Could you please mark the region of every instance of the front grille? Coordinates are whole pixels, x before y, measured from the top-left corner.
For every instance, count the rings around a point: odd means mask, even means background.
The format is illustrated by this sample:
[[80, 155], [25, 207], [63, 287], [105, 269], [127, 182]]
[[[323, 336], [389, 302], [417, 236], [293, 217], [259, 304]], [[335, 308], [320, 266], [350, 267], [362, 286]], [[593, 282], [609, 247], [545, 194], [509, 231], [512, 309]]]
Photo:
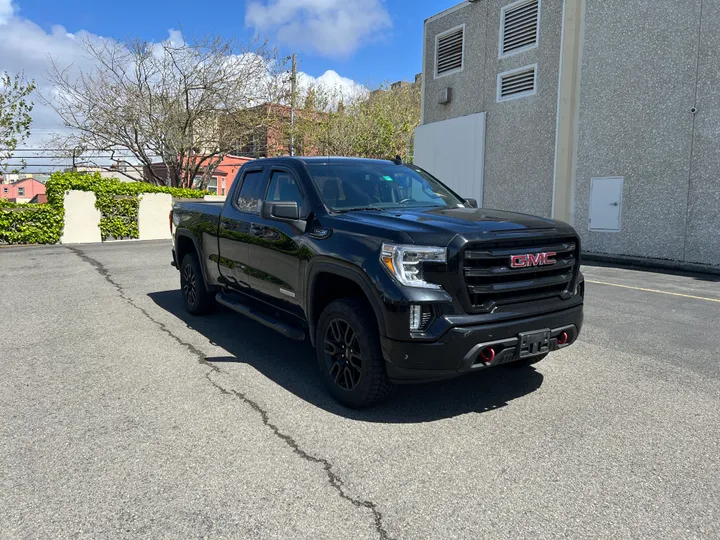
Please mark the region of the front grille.
[[[571, 295], [572, 285], [576, 272], [576, 264], [579, 257], [576, 239], [562, 239], [516, 240], [483, 244], [472, 244], [464, 251], [463, 266], [463, 274], [472, 312], [491, 312], [496, 306], [556, 297], [566, 298]], [[511, 257], [515, 255], [534, 255], [555, 252], [556, 264], [523, 268], [511, 268]]]

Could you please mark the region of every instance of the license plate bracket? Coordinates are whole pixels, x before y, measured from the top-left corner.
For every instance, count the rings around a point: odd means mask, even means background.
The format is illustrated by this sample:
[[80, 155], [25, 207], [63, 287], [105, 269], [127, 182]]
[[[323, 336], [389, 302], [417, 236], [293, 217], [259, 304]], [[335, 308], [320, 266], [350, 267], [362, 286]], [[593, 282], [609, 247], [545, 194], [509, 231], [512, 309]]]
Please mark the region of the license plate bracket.
[[520, 359], [540, 355], [550, 352], [550, 329], [523, 333], [518, 334], [519, 341], [518, 346], [518, 355]]

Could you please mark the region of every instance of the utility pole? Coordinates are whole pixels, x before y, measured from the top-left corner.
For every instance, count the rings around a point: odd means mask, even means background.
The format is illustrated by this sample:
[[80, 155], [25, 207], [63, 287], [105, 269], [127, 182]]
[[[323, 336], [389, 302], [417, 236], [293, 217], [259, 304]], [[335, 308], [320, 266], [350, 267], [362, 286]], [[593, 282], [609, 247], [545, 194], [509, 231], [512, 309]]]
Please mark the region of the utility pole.
[[293, 53], [292, 58], [291, 89], [291, 123], [290, 146], [290, 155], [295, 156], [295, 112], [296, 102], [297, 80], [297, 55]]

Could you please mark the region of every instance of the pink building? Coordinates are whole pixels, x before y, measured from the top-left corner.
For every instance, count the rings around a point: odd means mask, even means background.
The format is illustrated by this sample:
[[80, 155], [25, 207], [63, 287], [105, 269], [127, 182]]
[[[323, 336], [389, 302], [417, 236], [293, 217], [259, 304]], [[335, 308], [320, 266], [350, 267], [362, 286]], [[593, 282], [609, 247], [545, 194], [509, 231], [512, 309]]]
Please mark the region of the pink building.
[[8, 200], [12, 202], [23, 201], [28, 201], [39, 195], [45, 195], [46, 191], [46, 188], [44, 184], [32, 178], [25, 178], [9, 184], [0, 184], [0, 198]]
[[[240, 168], [246, 163], [254, 160], [254, 158], [226, 155], [217, 166], [208, 180], [207, 189], [210, 193], [221, 196], [226, 196], [229, 191]], [[195, 183], [194, 187], [198, 187], [203, 179], [203, 174], [205, 171], [201, 169], [195, 179]], [[201, 161], [201, 166], [207, 160], [212, 159], [202, 156], [198, 156], [197, 160]]]
[[[246, 163], [254, 159], [251, 158], [227, 155], [219, 165], [213, 175], [216, 179], [216, 184], [215, 186], [217, 195], [225, 196], [229, 191], [240, 168]], [[212, 190], [212, 186], [208, 187]]]

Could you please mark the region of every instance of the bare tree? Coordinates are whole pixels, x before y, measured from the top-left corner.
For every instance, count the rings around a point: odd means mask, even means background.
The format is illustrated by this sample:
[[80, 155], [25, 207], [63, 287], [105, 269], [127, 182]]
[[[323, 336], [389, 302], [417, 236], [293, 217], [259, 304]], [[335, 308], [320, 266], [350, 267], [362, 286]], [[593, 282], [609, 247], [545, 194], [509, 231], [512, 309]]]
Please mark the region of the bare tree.
[[[191, 187], [196, 177], [209, 175], [226, 154], [243, 145], [248, 129], [241, 123], [241, 111], [262, 103], [281, 100], [287, 91], [287, 76], [284, 64], [266, 42], [252, 41], [245, 45], [216, 36], [177, 44], [169, 41], [160, 44], [139, 40], [122, 43], [107, 40], [83, 42], [83, 46], [96, 68], [76, 74], [72, 66], [61, 66], [53, 59], [48, 77], [56, 88], [55, 96], [45, 98], [72, 131], [56, 139], [56, 145], [66, 148], [85, 148], [108, 153], [117, 163], [129, 165], [128, 159], [118, 159], [117, 155], [130, 156], [144, 169], [149, 180], [156, 184]], [[164, 165], [159, 167], [156, 162], [159, 157]]]

